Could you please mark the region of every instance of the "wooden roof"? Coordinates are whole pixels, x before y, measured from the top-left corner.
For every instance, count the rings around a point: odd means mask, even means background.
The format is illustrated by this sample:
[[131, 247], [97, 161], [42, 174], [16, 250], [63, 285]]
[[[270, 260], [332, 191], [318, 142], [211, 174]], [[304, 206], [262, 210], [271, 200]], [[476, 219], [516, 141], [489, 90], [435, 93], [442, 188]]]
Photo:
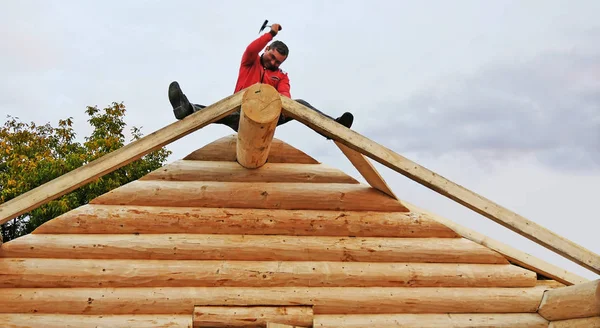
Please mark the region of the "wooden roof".
[[[216, 141], [131, 183], [100, 196], [84, 206], [73, 210], [42, 225], [31, 234], [3, 244], [0, 249], [0, 324], [30, 327], [53, 322], [83, 327], [105, 324], [111, 326], [150, 326], [173, 327], [206, 326], [207, 320], [214, 323], [220, 312], [236, 306], [251, 306], [256, 311], [269, 314], [273, 307], [288, 307], [292, 315], [281, 316], [284, 323], [301, 325], [309, 321], [320, 327], [369, 325], [365, 320], [384, 325], [395, 320], [411, 322], [438, 322], [441, 328], [451, 324], [470, 327], [474, 320], [483, 326], [490, 322], [518, 322], [529, 327], [541, 327], [548, 323], [535, 312], [545, 290], [561, 284], [538, 279], [536, 273], [512, 264], [501, 254], [461, 236], [429, 215], [409, 210], [399, 201], [329, 166], [322, 164], [294, 147], [274, 138], [268, 163], [257, 169], [247, 169], [235, 162], [235, 134]], [[231, 313], [220, 318], [235, 318]], [[450, 316], [438, 313], [457, 313]]]
[[[600, 315], [600, 281], [589, 281], [402, 200], [391, 190], [367, 158], [372, 159], [593, 271], [600, 274], [600, 256], [429, 170], [277, 93], [271, 86], [256, 84], [105, 156], [0, 205], [0, 223], [35, 208], [241, 108], [239, 134], [216, 140], [182, 159], [98, 197], [88, 203], [46, 223], [29, 235], [0, 245], [0, 326], [15, 327], [283, 327], [514, 327], [566, 327]], [[368, 183], [363, 184], [337, 169], [321, 163], [296, 148], [272, 137], [281, 111], [333, 140]]]

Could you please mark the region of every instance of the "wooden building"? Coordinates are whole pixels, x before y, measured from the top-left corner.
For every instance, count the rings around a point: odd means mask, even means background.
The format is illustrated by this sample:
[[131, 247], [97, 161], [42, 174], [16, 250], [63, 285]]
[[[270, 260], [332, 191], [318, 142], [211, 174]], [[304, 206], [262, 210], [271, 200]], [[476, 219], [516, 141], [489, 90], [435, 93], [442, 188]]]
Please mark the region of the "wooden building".
[[[600, 285], [517, 250], [397, 198], [370, 163], [371, 158], [598, 273], [600, 260], [595, 254], [431, 172], [355, 132], [324, 119], [265, 85], [255, 85], [77, 170], [71, 172], [0, 206], [0, 222], [4, 222], [190, 133], [241, 107], [243, 114], [239, 133], [213, 141], [192, 153], [137, 180], [109, 192], [40, 226], [31, 234], [0, 245], [0, 327], [430, 327], [600, 327]], [[284, 141], [273, 138], [274, 121], [282, 110], [323, 134], [331, 137], [369, 184], [362, 183], [338, 169], [323, 164]]]

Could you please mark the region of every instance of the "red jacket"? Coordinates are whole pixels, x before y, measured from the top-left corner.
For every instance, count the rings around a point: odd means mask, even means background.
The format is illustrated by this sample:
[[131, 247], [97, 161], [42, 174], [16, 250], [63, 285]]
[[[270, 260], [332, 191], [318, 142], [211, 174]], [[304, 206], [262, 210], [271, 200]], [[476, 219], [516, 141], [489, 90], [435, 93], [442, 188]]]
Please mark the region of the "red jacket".
[[268, 84], [274, 87], [281, 94], [290, 98], [291, 98], [290, 89], [290, 84], [288, 76], [285, 72], [280, 69], [276, 71], [267, 70], [262, 66], [259, 54], [273, 38], [272, 34], [268, 33], [265, 33], [248, 45], [242, 57], [237, 81], [234, 93], [238, 92], [241, 90], [259, 82]]

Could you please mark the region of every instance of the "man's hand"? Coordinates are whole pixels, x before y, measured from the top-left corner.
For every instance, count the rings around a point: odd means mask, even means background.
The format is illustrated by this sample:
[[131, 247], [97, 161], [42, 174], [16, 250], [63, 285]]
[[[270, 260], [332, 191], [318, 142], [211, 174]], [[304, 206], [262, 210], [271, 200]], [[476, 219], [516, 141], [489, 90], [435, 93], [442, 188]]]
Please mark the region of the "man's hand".
[[271, 31], [275, 36], [281, 29], [282, 31], [282, 28], [280, 24], [272, 24], [271, 27]]

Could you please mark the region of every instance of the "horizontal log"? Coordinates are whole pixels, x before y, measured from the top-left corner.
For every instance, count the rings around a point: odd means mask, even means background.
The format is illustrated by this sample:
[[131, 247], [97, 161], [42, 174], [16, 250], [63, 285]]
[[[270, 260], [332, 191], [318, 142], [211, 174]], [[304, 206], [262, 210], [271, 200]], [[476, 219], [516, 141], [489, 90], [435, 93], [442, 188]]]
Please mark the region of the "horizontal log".
[[548, 328], [600, 328], [600, 317], [590, 317], [586, 318], [571, 319], [555, 321], [550, 322]]
[[[184, 160], [213, 161], [236, 161], [237, 133], [217, 140], [199, 149], [184, 157]], [[271, 144], [271, 148], [267, 162], [270, 163], [287, 163], [310, 164], [318, 164], [319, 162], [305, 153], [294, 147], [278, 139], [274, 138]]]
[[474, 264], [396, 263], [332, 262], [320, 261], [316, 262], [294, 261], [290, 262], [270, 261], [181, 261], [159, 260], [104, 260], [42, 259], [6, 258], [0, 260], [0, 288], [100, 287], [300, 287], [504, 287], [531, 287], [536, 285], [536, 273], [512, 265]]
[[231, 182], [271, 182], [310, 183], [345, 183], [358, 184], [358, 181], [340, 170], [324, 164], [267, 163], [258, 168], [252, 169], [247, 169], [236, 162], [232, 162], [180, 160], [164, 166], [138, 179], [143, 181], [150, 180], [175, 181], [208, 181]]
[[212, 207], [243, 208], [335, 210], [364, 211], [407, 212], [409, 211], [398, 201], [368, 186], [360, 184], [332, 183], [315, 184], [299, 183], [256, 183], [234, 182], [196, 182], [184, 181], [178, 182], [156, 181], [142, 181], [138, 180], [127, 184], [102, 195], [90, 201], [90, 204], [118, 205], [159, 206]]
[[[266, 328], [304, 328], [306, 327], [288, 325], [286, 324], [276, 323], [272, 322], [268, 322], [266, 325]], [[307, 326], [306, 328], [309, 328]]]
[[389, 237], [425, 237], [454, 238], [459, 237], [453, 230], [428, 217], [413, 213], [391, 212], [329, 211], [217, 208], [164, 207], [93, 205], [87, 204], [72, 210], [45, 223], [32, 232], [35, 234], [124, 234], [131, 233], [154, 234], [174, 233], [271, 235], [326, 236]]
[[451, 238], [409, 238], [343, 237], [231, 235], [205, 235], [183, 234], [148, 235], [57, 235], [31, 234], [4, 244], [0, 250], [0, 257], [9, 257], [116, 259], [204, 260], [300, 261], [394, 262], [480, 263], [495, 264], [508, 263], [503, 257], [492, 251], [465, 239]]
[[368, 327], [387, 328], [445, 328], [449, 327], [458, 328], [491, 328], [489, 327], [502, 328], [526, 327], [529, 328], [548, 328], [548, 322], [536, 313], [525, 313], [507, 314], [497, 313], [487, 314], [465, 313], [463, 314], [395, 314], [355, 315], [316, 315], [314, 318], [314, 328], [360, 328]]
[[551, 321], [589, 317], [596, 316], [600, 316], [600, 280], [595, 280], [589, 282], [550, 290], [545, 293], [538, 310], [539, 314]]
[[312, 327], [313, 321], [313, 311], [311, 306], [257, 306], [247, 307], [225, 306], [197, 306], [194, 308], [193, 319], [194, 327], [210, 327], [214, 328], [237, 327], [266, 327], [268, 322], [278, 322], [286, 325]]
[[536, 272], [543, 276], [551, 278], [564, 284], [570, 285], [590, 281], [588, 279], [568, 271], [560, 267], [549, 263], [508, 245], [504, 244], [485, 235], [458, 224], [444, 217], [431, 213], [408, 202], [403, 201], [403, 204], [409, 208], [414, 213], [419, 213], [425, 217], [428, 217], [450, 228], [456, 232], [461, 236], [482, 245], [503, 255], [511, 262]]
[[189, 314], [185, 315], [144, 315], [136, 314], [114, 315], [92, 315], [46, 314], [16, 313], [10, 314], [0, 314], [0, 327], [7, 328], [63, 328], [67, 327], [80, 328], [117, 327], [140, 328], [192, 328], [192, 318]]
[[225, 306], [282, 306], [313, 305], [314, 314], [369, 314], [392, 313], [534, 313], [545, 290], [539, 287], [521, 288], [427, 288], [399, 287], [315, 287], [311, 288], [287, 287], [271, 288], [207, 287], [155, 288], [142, 288], [49, 288], [45, 289], [25, 288], [4, 289], [0, 298], [0, 313], [22, 313], [113, 314], [189, 314], [194, 306], [220, 305]]

